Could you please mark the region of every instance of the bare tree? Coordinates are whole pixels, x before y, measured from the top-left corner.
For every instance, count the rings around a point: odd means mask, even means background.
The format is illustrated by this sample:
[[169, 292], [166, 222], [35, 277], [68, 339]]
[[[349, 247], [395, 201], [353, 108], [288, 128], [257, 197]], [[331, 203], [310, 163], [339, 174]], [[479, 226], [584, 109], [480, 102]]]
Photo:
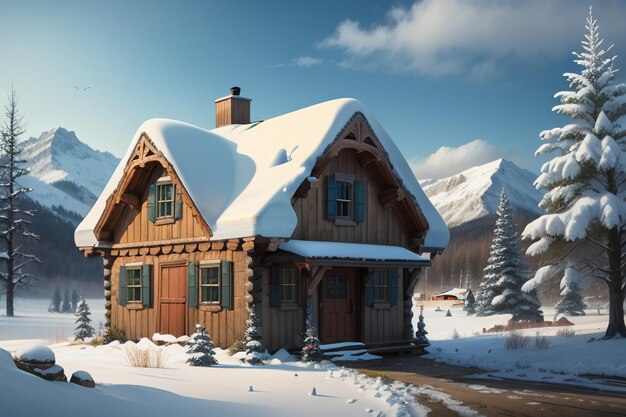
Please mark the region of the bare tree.
[[5, 267], [0, 273], [0, 282], [4, 282], [6, 289], [6, 316], [14, 316], [14, 305], [15, 289], [20, 286], [29, 286], [35, 277], [24, 271], [24, 267], [31, 262], [40, 262], [34, 255], [27, 254], [22, 251], [23, 245], [18, 242], [23, 238], [39, 240], [38, 236], [28, 231], [29, 219], [34, 215], [33, 211], [20, 209], [20, 200], [23, 194], [30, 192], [32, 189], [20, 186], [18, 182], [19, 178], [29, 173], [29, 169], [21, 167], [25, 160], [20, 159], [22, 150], [18, 142], [20, 136], [25, 133], [23, 118], [18, 109], [19, 100], [13, 87], [4, 110], [6, 119], [1, 133], [0, 148], [3, 154], [0, 164], [0, 244], [2, 248], [0, 255]]

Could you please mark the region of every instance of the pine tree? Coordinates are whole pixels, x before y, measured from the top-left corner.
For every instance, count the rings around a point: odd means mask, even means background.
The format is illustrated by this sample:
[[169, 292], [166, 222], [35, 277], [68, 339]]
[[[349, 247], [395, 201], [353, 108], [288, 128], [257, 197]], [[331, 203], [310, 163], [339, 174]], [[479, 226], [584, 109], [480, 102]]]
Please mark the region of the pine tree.
[[431, 345], [426, 335], [429, 333], [425, 330], [425, 324], [423, 314], [423, 305], [420, 309], [420, 314], [418, 319], [418, 323], [417, 325], [418, 329], [416, 332], [416, 338], [417, 342], [421, 345], [427, 346]]
[[305, 337], [303, 341], [303, 347], [301, 351], [301, 357], [302, 361], [306, 362], [319, 361], [323, 359], [323, 354], [320, 348], [320, 342], [317, 336], [317, 330], [313, 327], [308, 327], [305, 332]]
[[254, 305], [252, 305], [250, 311], [248, 319], [246, 321], [246, 329], [245, 333], [246, 343], [245, 347], [246, 349], [246, 356], [241, 360], [244, 362], [255, 365], [262, 364], [264, 360], [268, 359], [268, 355], [266, 354], [266, 350], [262, 343], [262, 334], [258, 317], [256, 314], [256, 309]]
[[5, 109], [5, 122], [1, 132], [0, 149], [3, 153], [2, 159], [0, 163], [0, 243], [2, 247], [0, 257], [3, 261], [4, 267], [0, 275], [0, 280], [6, 288], [6, 316], [14, 317], [14, 303], [15, 289], [20, 286], [31, 286], [35, 277], [24, 271], [24, 267], [32, 262], [40, 262], [35, 256], [22, 251], [23, 246], [20, 241], [24, 238], [38, 240], [39, 236], [28, 231], [28, 227], [31, 223], [30, 219], [34, 215], [33, 211], [20, 208], [23, 195], [33, 190], [32, 189], [20, 186], [18, 182], [19, 178], [29, 173], [29, 169], [21, 167], [26, 162], [21, 159], [22, 148], [18, 142], [21, 135], [25, 133], [23, 125], [23, 119], [18, 109], [18, 98], [13, 88], [8, 98], [8, 103]]
[[586, 306], [583, 299], [579, 282], [580, 278], [574, 267], [569, 263], [560, 284], [561, 291], [559, 300], [555, 307], [557, 318], [560, 314], [571, 316], [584, 316]]
[[476, 312], [475, 309], [476, 301], [471, 289], [468, 289], [464, 303], [464, 305], [463, 310], [466, 311], [468, 315], [474, 314]]
[[478, 316], [485, 316], [497, 314], [513, 314], [512, 320], [516, 321], [520, 320], [543, 321], [542, 313], [539, 309], [540, 304], [534, 291], [526, 293], [522, 291], [522, 286], [530, 276], [529, 269], [523, 257], [519, 240], [514, 221], [514, 211], [503, 189], [499, 197], [499, 204], [495, 229], [487, 265], [484, 270], [485, 274], [479, 288], [476, 298], [476, 310]]
[[193, 366], [212, 366], [218, 364], [217, 359], [213, 356], [215, 355], [214, 348], [210, 335], [206, 331], [206, 327], [201, 324], [196, 324], [196, 331], [190, 338], [187, 353], [191, 355], [186, 362]]
[[75, 322], [76, 326], [74, 333], [75, 338], [78, 340], [83, 340], [88, 337], [94, 337], [94, 329], [91, 325], [91, 320], [88, 315], [91, 315], [88, 304], [82, 298], [78, 303], [77, 307], [75, 311], [77, 318]]
[[77, 308], [79, 301], [80, 303], [81, 298], [78, 291], [75, 289], [73, 289], [71, 295], [71, 306], [73, 311], [75, 311]]
[[62, 313], [73, 313], [73, 312], [70, 300], [70, 293], [67, 289], [64, 294], [63, 301], [61, 309]]
[[61, 296], [60, 291], [58, 287], [57, 286], [53, 292], [53, 293], [49, 309], [49, 312], [54, 312], [58, 313], [61, 312]]
[[575, 257], [585, 262], [587, 274], [595, 276], [609, 287], [609, 322], [604, 338], [608, 339], [619, 335], [626, 337], [623, 305], [625, 296], [623, 271], [625, 258], [626, 220], [623, 207], [626, 199], [626, 121], [626, 84], [615, 83], [616, 56], [607, 55], [612, 47], [604, 48], [597, 23], [590, 8], [581, 52], [575, 52], [575, 63], [582, 67], [581, 73], [564, 73], [571, 90], [557, 93], [560, 103], [552, 110], [573, 119], [571, 123], [541, 133], [541, 139], [546, 142], [537, 150], [536, 155], [553, 154], [553, 159], [545, 163], [535, 184], [548, 190], [541, 204], [546, 214], [529, 224], [522, 235], [537, 241], [529, 247], [528, 253], [532, 255], [540, 254], [551, 248], [553, 253], [562, 251], [555, 263], [561, 262], [568, 257]]

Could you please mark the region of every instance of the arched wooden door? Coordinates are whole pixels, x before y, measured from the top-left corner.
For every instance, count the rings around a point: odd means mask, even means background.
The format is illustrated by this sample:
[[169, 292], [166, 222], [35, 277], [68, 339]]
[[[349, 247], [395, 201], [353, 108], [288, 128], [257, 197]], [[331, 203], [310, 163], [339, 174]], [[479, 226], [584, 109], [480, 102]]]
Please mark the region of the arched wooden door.
[[357, 288], [355, 280], [355, 270], [352, 268], [334, 268], [326, 272], [322, 280], [321, 335], [321, 341], [324, 343], [333, 343], [351, 341], [356, 341], [358, 336], [357, 331], [357, 306], [358, 298], [356, 294]]
[[186, 263], [180, 263], [160, 266], [160, 297], [159, 301], [160, 313], [158, 332], [162, 334], [171, 334], [177, 337], [186, 334], [187, 287], [187, 267]]

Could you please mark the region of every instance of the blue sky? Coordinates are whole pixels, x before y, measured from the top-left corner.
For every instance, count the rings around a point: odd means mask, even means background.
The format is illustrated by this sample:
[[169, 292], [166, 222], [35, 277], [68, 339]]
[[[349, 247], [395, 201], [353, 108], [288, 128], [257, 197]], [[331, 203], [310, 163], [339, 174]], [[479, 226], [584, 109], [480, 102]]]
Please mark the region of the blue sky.
[[[252, 98], [252, 119], [265, 119], [326, 100], [342, 97], [358, 98], [375, 114], [421, 177], [441, 177], [498, 157], [506, 157], [536, 172], [540, 164], [533, 156], [539, 132], [564, 122], [551, 113], [554, 92], [568, 88], [561, 73], [578, 69], [572, 62], [571, 50], [578, 49], [589, 2], [574, 0], [530, 1], [505, 0], [341, 1], [294, 2], [290, 1], [0, 1], [3, 19], [0, 29], [0, 49], [3, 55], [0, 76], [0, 95], [8, 92], [13, 82], [20, 97], [30, 137], [57, 126], [69, 128], [92, 147], [122, 156], [137, 127], [147, 118], [164, 117], [177, 119], [208, 128], [214, 127], [214, 99], [227, 94], [229, 86], [242, 86], [242, 95]], [[626, 72], [626, 1], [592, 1], [603, 34], [619, 56], [618, 63]]]

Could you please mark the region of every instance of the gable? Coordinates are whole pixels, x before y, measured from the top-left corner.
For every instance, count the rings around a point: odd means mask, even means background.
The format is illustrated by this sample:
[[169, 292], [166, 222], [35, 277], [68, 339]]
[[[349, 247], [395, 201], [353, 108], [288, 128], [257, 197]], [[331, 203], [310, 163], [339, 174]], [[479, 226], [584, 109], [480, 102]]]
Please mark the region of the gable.
[[[124, 244], [205, 237], [207, 241], [213, 233], [203, 219], [180, 179], [170, 164], [151, 142], [147, 135], [143, 135], [137, 144], [127, 163], [119, 185], [107, 200], [105, 209], [93, 232], [100, 241], [106, 241], [116, 244]], [[172, 201], [180, 207], [179, 219], [172, 217], [165, 219], [149, 219], [149, 208], [150, 186], [167, 177], [166, 183], [171, 183], [175, 191]]]

